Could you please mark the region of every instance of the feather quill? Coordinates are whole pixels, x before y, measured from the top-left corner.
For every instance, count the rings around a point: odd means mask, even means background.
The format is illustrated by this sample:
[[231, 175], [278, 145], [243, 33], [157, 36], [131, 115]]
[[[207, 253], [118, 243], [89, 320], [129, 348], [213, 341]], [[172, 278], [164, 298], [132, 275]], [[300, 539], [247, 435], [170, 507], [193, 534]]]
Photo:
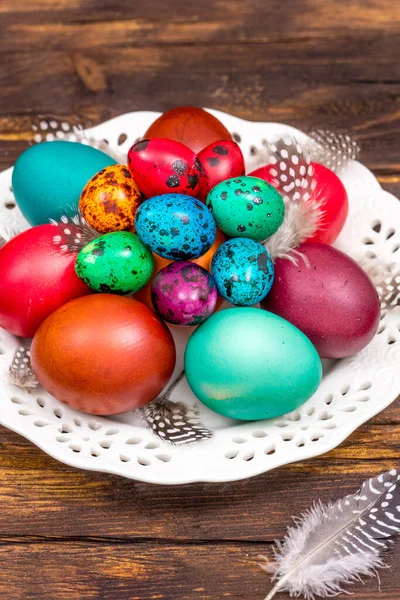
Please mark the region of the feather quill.
[[336, 596], [344, 591], [343, 586], [361, 580], [362, 576], [376, 576], [376, 569], [386, 566], [381, 555], [393, 542], [392, 538], [400, 533], [400, 471], [393, 470], [365, 481], [357, 492], [331, 504], [325, 505], [317, 503], [299, 518], [295, 520], [295, 526], [289, 528], [285, 539], [276, 546], [274, 563], [264, 563], [262, 568], [273, 575], [273, 580], [278, 580], [275, 586], [264, 600], [271, 600], [278, 592], [287, 591], [292, 598], [302, 596], [308, 600], [312, 600], [318, 596], [323, 598]]

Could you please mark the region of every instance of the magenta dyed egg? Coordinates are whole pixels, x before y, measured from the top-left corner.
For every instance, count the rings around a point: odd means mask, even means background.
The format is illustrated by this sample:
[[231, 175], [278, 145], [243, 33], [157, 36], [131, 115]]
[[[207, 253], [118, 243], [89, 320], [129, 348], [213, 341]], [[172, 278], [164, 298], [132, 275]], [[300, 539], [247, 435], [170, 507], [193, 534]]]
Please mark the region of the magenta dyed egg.
[[341, 358], [353, 355], [366, 346], [374, 337], [379, 323], [380, 313], [380, 303], [376, 289], [367, 275], [353, 259], [337, 249], [323, 243], [305, 243], [298, 248], [305, 260], [298, 258], [296, 264], [286, 259], [278, 259], [275, 264], [275, 279], [270, 293], [261, 303], [263, 308], [284, 318], [301, 330], [312, 342], [322, 358]]
[[158, 273], [152, 283], [151, 295], [153, 306], [162, 319], [172, 324], [183, 326], [190, 326], [197, 325], [203, 322], [214, 312], [217, 302], [217, 289], [212, 275], [202, 267], [189, 261], [170, 263]]

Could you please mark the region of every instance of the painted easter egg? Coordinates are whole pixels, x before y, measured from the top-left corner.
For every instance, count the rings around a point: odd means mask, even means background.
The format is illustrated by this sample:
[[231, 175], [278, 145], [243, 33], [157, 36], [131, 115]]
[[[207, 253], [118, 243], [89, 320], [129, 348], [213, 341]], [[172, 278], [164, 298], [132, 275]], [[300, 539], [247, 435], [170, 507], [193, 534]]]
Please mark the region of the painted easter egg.
[[[312, 163], [316, 185], [314, 190], [311, 195], [310, 202], [318, 201], [321, 205], [323, 212], [318, 229], [312, 237], [306, 241], [320, 242], [328, 244], [332, 244], [336, 239], [344, 226], [348, 213], [348, 198], [346, 190], [340, 178], [332, 171], [323, 165], [316, 163]], [[276, 165], [267, 165], [252, 172], [250, 175], [260, 178], [273, 185], [276, 189], [280, 190], [280, 179], [270, 173], [276, 169]]]
[[68, 303], [50, 315], [40, 327], [33, 340], [31, 351], [32, 367], [41, 385], [58, 400], [76, 409], [87, 413], [101, 415], [113, 415], [136, 409], [158, 396], [171, 378], [175, 364], [175, 346], [171, 333], [151, 309], [132, 299], [108, 294], [95, 294]]
[[154, 268], [153, 254], [142, 242], [137, 235], [129, 232], [121, 231], [102, 235], [87, 244], [80, 252], [76, 261], [76, 273], [85, 283], [98, 292], [108, 292], [118, 294], [134, 293], [144, 286], [150, 279]]
[[300, 259], [295, 262], [285, 259], [277, 259], [275, 263], [275, 279], [271, 291], [265, 300], [261, 303], [262, 307], [277, 314], [291, 322], [307, 335], [323, 358], [341, 358], [353, 355], [367, 345], [375, 334], [379, 323], [380, 305], [377, 292], [369, 278], [356, 262], [342, 252], [326, 244], [314, 243], [306, 243], [298, 247], [298, 251], [304, 256], [305, 260]]
[[218, 294], [214, 280], [208, 271], [196, 264], [186, 261], [172, 263], [159, 271], [152, 283], [151, 299], [155, 309], [162, 319], [175, 325], [192, 326], [202, 323], [213, 313], [216, 307]]
[[79, 202], [79, 210], [87, 222], [99, 233], [107, 233], [122, 230], [132, 230], [134, 226], [134, 218], [141, 201], [141, 194], [127, 167], [121, 163], [104, 168], [91, 178], [83, 190]]
[[185, 368], [187, 380], [193, 392], [207, 407], [224, 416], [242, 420], [261, 420], [279, 416], [297, 408], [312, 396], [318, 387], [322, 376], [321, 362], [315, 348], [304, 334], [288, 322], [271, 313], [254, 308], [230, 308], [216, 313], [196, 329], [189, 339], [185, 353]]
[[61, 215], [72, 216], [77, 213], [79, 199], [83, 188], [90, 178], [105, 167], [117, 163], [111, 157], [96, 149], [76, 142], [56, 141], [40, 143], [31, 147], [20, 155], [15, 164], [12, 177], [12, 185], [17, 204], [25, 217], [31, 225], [48, 223], [51, 218], [59, 222]]
[[158, 118], [154, 122], [145, 133], [144, 138], [166, 138], [177, 141], [189, 147], [193, 152], [197, 153], [210, 144], [220, 140], [230, 140], [232, 136], [222, 123], [215, 117], [208, 112], [201, 108], [192, 106], [184, 106], [174, 108], [164, 113]]
[[[151, 300], [151, 285], [154, 278], [159, 271], [170, 264], [173, 261], [161, 257], [156, 254], [153, 254], [154, 264], [154, 271], [151, 280], [140, 290], [134, 295], [135, 299], [145, 303], [148, 307], [152, 309], [154, 308]], [[208, 251], [200, 257], [191, 260], [190, 262], [198, 265], [209, 271], [212, 258], [219, 247], [226, 239], [223, 233], [218, 228], [217, 230], [216, 237], [214, 243]]]
[[267, 250], [259, 243], [251, 239], [241, 238], [236, 238], [227, 241], [219, 247], [212, 260], [211, 269], [220, 295], [232, 304], [240, 306], [251, 306], [261, 301], [268, 293], [272, 285], [274, 277], [274, 265]]
[[206, 147], [198, 154], [198, 158], [203, 168], [204, 176], [201, 188], [198, 197], [204, 201], [211, 189], [221, 182], [231, 178], [242, 176], [245, 174], [245, 169], [244, 158], [241, 150], [237, 143], [228, 140], [215, 142]]
[[216, 226], [212, 214], [198, 199], [176, 194], [165, 194], [147, 200], [141, 205], [136, 214], [135, 225], [137, 233], [143, 242], [155, 253], [165, 258], [173, 260], [187, 260], [201, 256], [210, 249], [216, 239]]
[[203, 175], [202, 167], [195, 153], [185, 146], [176, 141], [160, 138], [150, 139], [145, 139], [134, 144], [129, 151], [128, 156], [129, 169], [141, 192], [148, 198], [159, 195], [169, 193], [185, 194], [191, 196], [197, 196], [202, 183]]
[[262, 241], [266, 239], [276, 232], [282, 223], [284, 216], [284, 203], [282, 197], [273, 186], [255, 177], [244, 176], [229, 179], [220, 183], [213, 188], [208, 195], [206, 201], [207, 206], [212, 212], [216, 222], [223, 232], [232, 237], [244, 237]]
[[56, 235], [63, 239], [63, 229], [57, 225], [47, 224], [31, 228], [15, 237], [0, 249], [0, 326], [15, 335], [23, 337], [32, 337], [40, 325], [48, 315], [71, 299], [90, 293], [91, 291], [77, 276], [75, 272], [76, 253], [64, 252], [60, 247], [55, 245], [53, 240]]

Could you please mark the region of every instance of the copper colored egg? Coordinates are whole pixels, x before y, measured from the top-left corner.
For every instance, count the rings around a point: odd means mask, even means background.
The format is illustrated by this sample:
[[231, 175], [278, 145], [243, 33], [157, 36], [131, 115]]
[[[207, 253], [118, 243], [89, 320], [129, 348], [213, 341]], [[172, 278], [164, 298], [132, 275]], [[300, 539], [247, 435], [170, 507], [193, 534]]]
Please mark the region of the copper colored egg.
[[[140, 301], [153, 310], [153, 306], [151, 298], [151, 288], [152, 282], [159, 271], [174, 261], [163, 258], [153, 253], [154, 263], [155, 266], [151, 280], [138, 292], [134, 296], [135, 299]], [[224, 243], [226, 239], [223, 233], [218, 228], [215, 240], [208, 252], [196, 259], [190, 261], [210, 271], [210, 267], [211, 261], [216, 251], [222, 243]]]
[[50, 315], [41, 326], [34, 337], [31, 350], [32, 367], [41, 385], [57, 399], [73, 408], [87, 413], [101, 415], [113, 415], [136, 409], [157, 397], [169, 381], [175, 365], [175, 346], [171, 333], [155, 314], [141, 303], [129, 298], [106, 294], [98, 294], [71, 301]]
[[91, 178], [83, 190], [79, 202], [79, 210], [89, 224], [100, 233], [106, 233], [123, 230], [133, 230], [135, 215], [141, 201], [141, 194], [127, 166], [121, 164], [117, 164], [105, 168]]
[[322, 358], [341, 358], [353, 355], [362, 349], [371, 341], [377, 330], [380, 314], [380, 305], [377, 292], [368, 276], [354, 260], [334, 247], [320, 243], [305, 243], [296, 249], [304, 256], [295, 262], [280, 258], [275, 261], [275, 278], [270, 293], [261, 303], [263, 308], [284, 318], [301, 330], [312, 342]]
[[162, 114], [148, 129], [143, 137], [146, 138], [167, 138], [180, 142], [189, 147], [193, 152], [197, 153], [210, 144], [220, 140], [231, 140], [232, 136], [222, 123], [215, 117], [201, 108], [192, 106], [184, 106], [174, 108]]

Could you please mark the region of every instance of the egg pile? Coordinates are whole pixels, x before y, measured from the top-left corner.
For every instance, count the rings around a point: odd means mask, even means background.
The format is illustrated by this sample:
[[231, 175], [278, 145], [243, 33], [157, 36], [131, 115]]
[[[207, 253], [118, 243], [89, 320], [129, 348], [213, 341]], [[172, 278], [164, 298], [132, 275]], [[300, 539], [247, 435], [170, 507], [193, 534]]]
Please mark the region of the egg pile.
[[369, 278], [353, 260], [331, 246], [345, 223], [348, 207], [346, 191], [338, 176], [322, 165], [314, 164], [316, 186], [309, 203], [324, 200], [322, 219], [312, 237], [296, 249], [302, 260], [272, 257], [264, 244], [279, 231], [285, 218], [284, 195], [270, 165], [246, 175], [243, 154], [221, 122], [201, 108], [183, 107], [165, 112], [131, 148], [123, 165], [98, 150], [78, 143], [59, 141], [42, 143], [25, 151], [15, 163], [12, 185], [18, 205], [32, 227], [9, 241], [0, 251], [0, 325], [16, 336], [33, 338], [31, 350], [32, 368], [41, 385], [61, 402], [89, 414], [111, 415], [139, 408], [158, 396], [172, 377], [177, 353], [170, 327], [192, 327], [185, 352], [185, 372], [190, 387], [199, 400], [216, 412], [239, 420], [269, 419], [297, 408], [316, 392], [322, 377], [321, 358], [341, 358], [356, 353], [371, 341], [379, 322], [379, 298]]

